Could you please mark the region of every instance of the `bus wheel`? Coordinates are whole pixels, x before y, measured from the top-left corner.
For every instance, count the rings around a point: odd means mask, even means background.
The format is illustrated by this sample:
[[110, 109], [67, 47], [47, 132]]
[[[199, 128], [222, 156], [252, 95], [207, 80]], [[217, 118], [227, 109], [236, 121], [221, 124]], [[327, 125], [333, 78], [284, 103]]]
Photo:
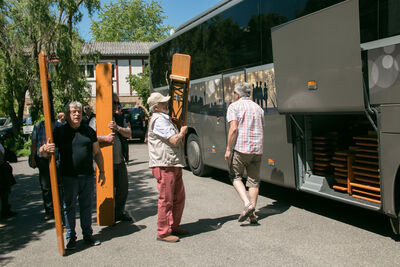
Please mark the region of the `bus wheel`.
[[187, 140], [187, 148], [188, 164], [193, 174], [197, 176], [205, 176], [207, 173], [209, 169], [208, 167], [204, 165], [202, 158], [202, 152], [201, 150], [199, 137], [195, 134], [191, 133], [193, 134], [190, 134]]

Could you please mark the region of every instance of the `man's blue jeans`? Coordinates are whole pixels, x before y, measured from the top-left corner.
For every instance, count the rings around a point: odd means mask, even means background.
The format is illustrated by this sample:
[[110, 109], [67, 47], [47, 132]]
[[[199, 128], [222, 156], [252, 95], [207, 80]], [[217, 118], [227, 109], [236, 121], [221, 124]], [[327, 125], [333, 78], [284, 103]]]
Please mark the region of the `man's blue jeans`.
[[92, 235], [93, 231], [91, 225], [92, 218], [91, 217], [91, 212], [93, 195], [94, 187], [93, 180], [93, 176], [81, 176], [77, 177], [63, 176], [64, 196], [64, 208], [65, 226], [67, 231], [66, 238], [69, 242], [70, 239], [76, 239], [75, 225], [76, 211], [76, 203], [77, 197], [79, 202], [80, 218], [81, 225], [83, 237], [84, 236]]

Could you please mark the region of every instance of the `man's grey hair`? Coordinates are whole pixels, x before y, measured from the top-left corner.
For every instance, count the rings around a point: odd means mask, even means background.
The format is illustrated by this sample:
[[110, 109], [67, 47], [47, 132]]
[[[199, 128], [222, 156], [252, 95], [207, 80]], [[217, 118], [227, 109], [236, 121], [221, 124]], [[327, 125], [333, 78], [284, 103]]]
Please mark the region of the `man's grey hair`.
[[81, 103], [77, 101], [73, 101], [73, 102], [68, 103], [66, 107], [65, 113], [66, 119], [69, 119], [70, 117], [70, 109], [73, 108], [79, 108], [81, 111], [82, 113], [82, 105]]
[[251, 88], [249, 84], [245, 82], [243, 82], [235, 85], [234, 89], [234, 93], [238, 94], [241, 97], [249, 97], [251, 94]]

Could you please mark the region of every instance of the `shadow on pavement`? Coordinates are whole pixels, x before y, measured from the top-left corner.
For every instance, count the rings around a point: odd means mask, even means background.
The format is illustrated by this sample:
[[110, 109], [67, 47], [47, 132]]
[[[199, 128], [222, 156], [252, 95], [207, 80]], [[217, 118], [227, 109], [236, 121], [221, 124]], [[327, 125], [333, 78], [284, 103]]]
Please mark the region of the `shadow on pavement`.
[[119, 222], [114, 225], [103, 228], [99, 233], [99, 234], [98, 238], [103, 242], [108, 241], [114, 238], [125, 236], [129, 235], [133, 233], [138, 232], [141, 230], [146, 229], [146, 225], [137, 225], [127, 222]]
[[[54, 227], [54, 221], [53, 220], [45, 222], [44, 217], [44, 209], [39, 182], [38, 173], [31, 175], [23, 175], [19, 174], [14, 176], [17, 181], [16, 185], [12, 187], [11, 194], [9, 198], [9, 201], [14, 211], [18, 212], [17, 216], [10, 219], [1, 221], [1, 223], [6, 224], [6, 226], [0, 229], [0, 253], [3, 254], [21, 249], [27, 246], [31, 241], [40, 239], [43, 232]], [[0, 254], [0, 265], [5, 265], [13, 259], [10, 257], [2, 257]], [[54, 244], [56, 247], [56, 240], [54, 240]]]
[[134, 222], [139, 221], [157, 214], [157, 210], [158, 192], [154, 190], [155, 186], [152, 186], [148, 184], [153, 181], [156, 185], [156, 181], [151, 172], [147, 167], [145, 170], [141, 170], [128, 172], [129, 182], [129, 188], [128, 197], [125, 209], [132, 218], [133, 216]]
[[[283, 212], [292, 206], [312, 212], [331, 219], [363, 229], [367, 231], [391, 238], [396, 241], [400, 239], [393, 234], [388, 217], [383, 214], [369, 210], [310, 194], [282, 187], [265, 182], [261, 182], [259, 195], [275, 200], [277, 202], [276, 207], [273, 203], [272, 207], [269, 205], [260, 209], [257, 213], [259, 221], [273, 214], [268, 209], [282, 209], [284, 210], [274, 214], [284, 213]], [[212, 179], [231, 185], [227, 171], [215, 170], [211, 175]], [[264, 216], [269, 213], [270, 215]]]
[[192, 236], [216, 230], [221, 229], [223, 224], [229, 221], [235, 220], [238, 218], [239, 214], [233, 214], [235, 215], [231, 215], [217, 218], [209, 219], [211, 218], [204, 219], [200, 219], [196, 222], [183, 224], [180, 226], [184, 229], [189, 231], [191, 233], [188, 235], [184, 237], [187, 237]]

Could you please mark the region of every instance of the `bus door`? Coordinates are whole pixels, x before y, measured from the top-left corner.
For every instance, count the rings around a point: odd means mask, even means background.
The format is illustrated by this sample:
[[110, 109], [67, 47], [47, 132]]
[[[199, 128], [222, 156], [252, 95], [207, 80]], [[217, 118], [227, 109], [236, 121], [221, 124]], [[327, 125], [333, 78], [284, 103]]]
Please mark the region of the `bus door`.
[[202, 114], [199, 127], [202, 134], [201, 135], [203, 145], [202, 149], [204, 156], [204, 164], [212, 167], [223, 168], [226, 164], [224, 160], [224, 156], [226, 147], [225, 112], [224, 97], [222, 83], [222, 75], [216, 75], [192, 82], [192, 87], [195, 85], [199, 92], [200, 92], [198, 98], [202, 105], [201, 112]]

